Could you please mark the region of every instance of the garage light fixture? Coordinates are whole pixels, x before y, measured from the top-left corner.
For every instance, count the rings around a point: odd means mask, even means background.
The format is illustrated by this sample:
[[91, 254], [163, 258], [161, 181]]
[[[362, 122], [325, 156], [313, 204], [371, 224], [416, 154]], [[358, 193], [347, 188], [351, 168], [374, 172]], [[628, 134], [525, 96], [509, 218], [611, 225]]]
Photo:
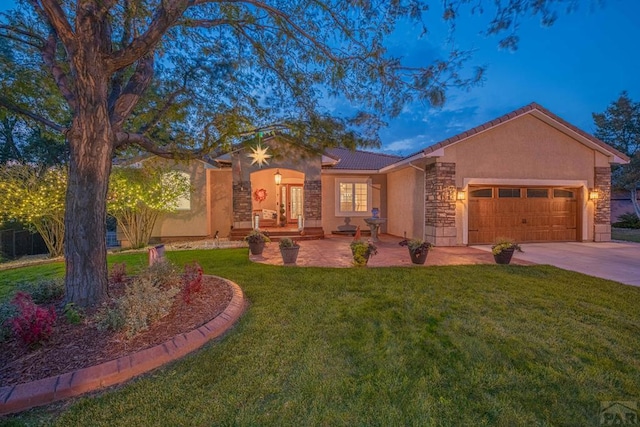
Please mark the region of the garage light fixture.
[[466, 194], [464, 190], [462, 189], [457, 189], [457, 193], [456, 196], [457, 200], [461, 201], [465, 200], [466, 196]]
[[589, 200], [593, 200], [594, 201], [599, 199], [599, 193], [597, 189], [591, 189], [589, 192]]

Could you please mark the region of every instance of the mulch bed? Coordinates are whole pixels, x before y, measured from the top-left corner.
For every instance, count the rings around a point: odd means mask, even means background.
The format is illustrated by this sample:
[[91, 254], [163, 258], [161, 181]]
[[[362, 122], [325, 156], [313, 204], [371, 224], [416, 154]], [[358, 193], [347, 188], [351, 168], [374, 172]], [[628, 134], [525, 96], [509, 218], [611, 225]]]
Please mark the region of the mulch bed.
[[[75, 370], [95, 365], [163, 343], [178, 334], [188, 332], [206, 323], [221, 313], [228, 305], [233, 295], [232, 290], [225, 281], [215, 277], [203, 276], [203, 289], [195, 295], [189, 304], [184, 301], [181, 294], [177, 294], [171, 312], [147, 330], [130, 339], [126, 338], [123, 333], [108, 331], [100, 331], [94, 324], [90, 315], [86, 316], [83, 323], [75, 325], [67, 322], [63, 313], [59, 310], [52, 337], [42, 346], [30, 350], [15, 338], [1, 344], [0, 361], [0, 386], [9, 386], [58, 375]], [[110, 295], [121, 293], [123, 289], [110, 289]]]

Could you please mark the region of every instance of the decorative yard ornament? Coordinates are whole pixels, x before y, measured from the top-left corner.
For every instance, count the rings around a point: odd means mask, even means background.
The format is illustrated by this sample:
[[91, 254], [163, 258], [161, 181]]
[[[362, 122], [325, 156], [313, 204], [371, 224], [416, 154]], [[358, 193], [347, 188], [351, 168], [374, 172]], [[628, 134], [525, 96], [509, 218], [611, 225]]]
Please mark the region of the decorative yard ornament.
[[249, 157], [253, 159], [251, 165], [257, 164], [260, 169], [263, 165], [268, 165], [267, 159], [273, 157], [269, 154], [267, 154], [268, 147], [263, 147], [259, 144], [254, 148], [250, 147], [253, 152], [247, 155]]

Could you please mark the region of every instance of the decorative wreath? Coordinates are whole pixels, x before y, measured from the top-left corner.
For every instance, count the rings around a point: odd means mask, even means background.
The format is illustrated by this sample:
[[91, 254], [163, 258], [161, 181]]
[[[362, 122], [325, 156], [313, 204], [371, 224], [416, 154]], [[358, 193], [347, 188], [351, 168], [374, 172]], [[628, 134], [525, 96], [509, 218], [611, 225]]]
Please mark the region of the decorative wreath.
[[259, 202], [263, 202], [267, 197], [267, 193], [266, 189], [259, 189], [255, 191], [253, 195], [255, 201]]

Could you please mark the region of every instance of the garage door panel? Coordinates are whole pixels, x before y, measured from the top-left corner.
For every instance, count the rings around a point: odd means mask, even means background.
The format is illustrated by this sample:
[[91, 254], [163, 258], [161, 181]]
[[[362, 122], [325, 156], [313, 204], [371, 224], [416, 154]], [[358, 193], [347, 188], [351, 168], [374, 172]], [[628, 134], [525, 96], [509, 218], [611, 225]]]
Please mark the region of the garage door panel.
[[[577, 237], [578, 212], [576, 199], [563, 198], [525, 197], [527, 193], [526, 189], [522, 189], [520, 198], [512, 197], [472, 198], [469, 202], [469, 228], [468, 233], [469, 243], [492, 243], [499, 237], [509, 237], [521, 242], [548, 241], [575, 241]], [[494, 195], [500, 194], [496, 187], [493, 192]], [[548, 195], [554, 194], [553, 189], [549, 188]]]

